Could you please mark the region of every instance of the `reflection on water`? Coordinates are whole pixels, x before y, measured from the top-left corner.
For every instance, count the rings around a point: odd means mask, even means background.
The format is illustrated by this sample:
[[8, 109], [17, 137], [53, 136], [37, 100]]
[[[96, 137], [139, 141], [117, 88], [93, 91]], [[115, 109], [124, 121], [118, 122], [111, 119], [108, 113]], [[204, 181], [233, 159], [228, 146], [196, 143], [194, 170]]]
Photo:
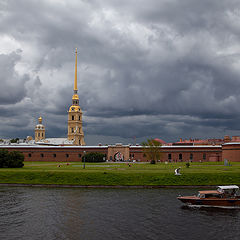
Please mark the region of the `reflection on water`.
[[0, 239], [8, 240], [17, 239], [90, 239], [164, 239], [240, 239], [240, 232], [239, 228], [240, 220], [240, 210], [208, 208], [190, 208], [182, 207], [181, 203], [176, 198], [179, 194], [186, 195], [192, 194], [195, 190], [187, 189], [92, 189], [30, 188], [0, 187]]

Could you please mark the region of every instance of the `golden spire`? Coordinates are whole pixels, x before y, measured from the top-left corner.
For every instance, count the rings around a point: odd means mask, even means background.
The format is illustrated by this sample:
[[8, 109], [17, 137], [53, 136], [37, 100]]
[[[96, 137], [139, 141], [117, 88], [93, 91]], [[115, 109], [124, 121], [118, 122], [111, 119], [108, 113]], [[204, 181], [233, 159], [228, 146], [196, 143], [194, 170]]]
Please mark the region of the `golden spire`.
[[75, 53], [76, 54], [75, 59], [75, 74], [74, 89], [74, 93], [76, 94], [78, 89], [77, 88], [77, 47]]

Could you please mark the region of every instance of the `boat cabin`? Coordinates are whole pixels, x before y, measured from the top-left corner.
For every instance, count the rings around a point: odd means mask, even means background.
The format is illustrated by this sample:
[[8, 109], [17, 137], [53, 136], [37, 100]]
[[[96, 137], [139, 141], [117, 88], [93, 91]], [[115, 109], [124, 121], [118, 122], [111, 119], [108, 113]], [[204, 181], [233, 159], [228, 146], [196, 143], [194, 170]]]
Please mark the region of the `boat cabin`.
[[197, 197], [202, 198], [218, 198], [233, 197], [238, 196], [239, 188], [239, 187], [235, 185], [232, 185], [228, 186], [218, 186], [217, 190], [201, 191], [200, 190]]
[[223, 193], [220, 192], [216, 190], [211, 190], [213, 191], [208, 190], [210, 191], [199, 191], [198, 196], [196, 197], [203, 198], [222, 198]]
[[231, 196], [233, 197], [238, 195], [239, 193], [239, 187], [236, 185], [231, 185], [227, 186], [218, 186], [217, 192], [218, 191], [226, 196]]

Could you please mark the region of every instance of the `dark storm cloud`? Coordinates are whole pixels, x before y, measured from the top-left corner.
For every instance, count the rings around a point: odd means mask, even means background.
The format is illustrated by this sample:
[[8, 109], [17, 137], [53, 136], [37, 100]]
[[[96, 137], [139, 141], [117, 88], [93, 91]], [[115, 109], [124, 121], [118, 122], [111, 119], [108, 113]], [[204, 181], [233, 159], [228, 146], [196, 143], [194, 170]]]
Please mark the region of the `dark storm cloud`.
[[26, 74], [22, 75], [24, 76], [19, 76], [17, 72], [16, 72], [14, 68], [16, 64], [20, 59], [21, 58], [19, 54], [15, 52], [12, 53], [7, 55], [3, 54], [0, 54], [0, 74], [1, 72], [0, 79], [0, 104], [2, 105], [3, 104], [10, 103], [12, 104], [21, 101], [26, 95], [25, 82], [29, 80], [29, 76]]
[[[128, 140], [134, 136], [142, 139], [150, 136], [173, 140], [179, 137], [212, 137], [239, 131], [238, 122], [240, 115], [239, 103], [240, 75], [240, 50], [239, 46], [240, 26], [239, 1], [207, 0], [158, 1], [154, 0], [109, 1], [45, 1], [25, 0], [13, 1], [1, 1], [0, 19], [0, 45], [2, 49], [13, 48], [0, 54], [1, 83], [0, 94], [0, 117], [5, 120], [9, 115], [18, 118], [18, 123], [9, 123], [9, 130], [3, 130], [3, 124], [0, 130], [6, 137], [8, 131], [10, 135], [16, 130], [20, 134], [29, 133], [39, 115], [44, 117], [48, 137], [66, 136], [67, 111], [71, 102], [74, 74], [74, 48], [78, 46], [79, 78], [78, 83], [81, 107], [84, 112], [84, 130], [86, 135], [117, 136]], [[15, 52], [18, 47], [22, 52]], [[23, 130], [19, 130], [19, 125]]]

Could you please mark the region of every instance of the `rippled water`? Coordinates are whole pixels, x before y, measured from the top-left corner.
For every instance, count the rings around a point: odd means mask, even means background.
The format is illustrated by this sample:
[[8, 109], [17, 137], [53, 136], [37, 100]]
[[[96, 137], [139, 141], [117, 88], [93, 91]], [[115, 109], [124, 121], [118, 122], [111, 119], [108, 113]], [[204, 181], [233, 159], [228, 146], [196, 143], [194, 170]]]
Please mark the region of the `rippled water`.
[[46, 240], [51, 239], [84, 239], [88, 240], [95, 239], [103, 240], [114, 239], [199, 239], [240, 239], [240, 210], [218, 209], [193, 209], [184, 207], [176, 198], [179, 194], [192, 194], [197, 190], [191, 189], [80, 189], [44, 188], [0, 187], [0, 240], [21, 239], [27, 240], [30, 239], [42, 239]]

